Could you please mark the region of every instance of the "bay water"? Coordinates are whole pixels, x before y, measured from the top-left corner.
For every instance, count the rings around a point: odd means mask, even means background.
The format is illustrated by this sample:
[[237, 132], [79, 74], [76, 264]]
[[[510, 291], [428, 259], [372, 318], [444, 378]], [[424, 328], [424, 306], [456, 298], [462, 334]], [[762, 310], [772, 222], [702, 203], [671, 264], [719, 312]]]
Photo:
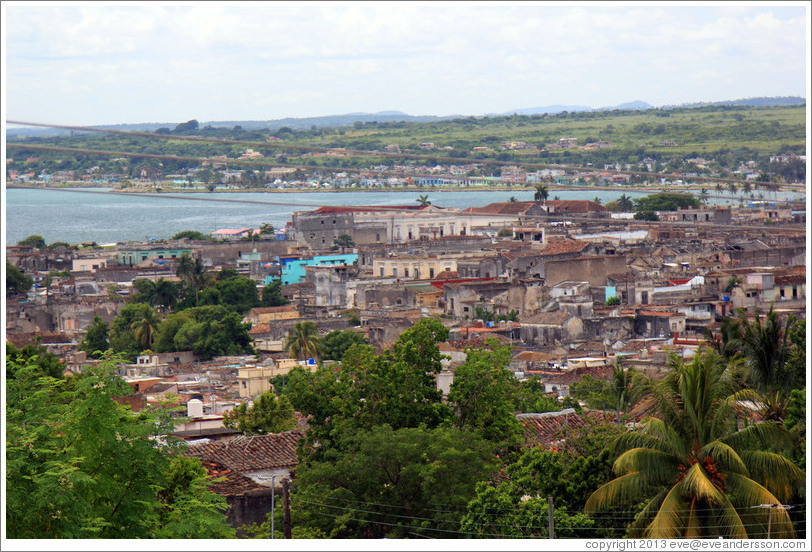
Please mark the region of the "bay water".
[[[512, 196], [521, 201], [533, 200], [535, 190], [473, 191], [452, 190], [395, 191], [234, 192], [126, 195], [99, 188], [46, 189], [13, 188], [5, 190], [5, 245], [12, 245], [31, 235], [41, 235], [48, 244], [59, 241], [71, 243], [91, 242], [104, 243], [169, 238], [183, 230], [196, 230], [207, 234], [217, 229], [230, 228], [257, 228], [265, 222], [279, 229], [290, 221], [293, 211], [312, 210], [322, 205], [341, 206], [366, 205], [415, 205], [419, 196], [427, 195], [432, 204], [443, 207], [479, 207], [493, 202], [508, 201]], [[616, 200], [624, 193], [632, 199], [648, 194], [626, 190], [551, 190], [548, 199], [600, 199], [603, 204]], [[764, 200], [799, 199], [804, 194], [768, 193]], [[738, 203], [740, 198], [710, 197], [709, 204]]]

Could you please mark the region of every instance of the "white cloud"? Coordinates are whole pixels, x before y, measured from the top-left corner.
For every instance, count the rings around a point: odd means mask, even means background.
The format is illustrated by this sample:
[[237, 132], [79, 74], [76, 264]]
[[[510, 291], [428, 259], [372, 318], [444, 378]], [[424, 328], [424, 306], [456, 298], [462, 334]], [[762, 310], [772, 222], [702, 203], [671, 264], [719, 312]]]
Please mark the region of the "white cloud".
[[200, 120], [297, 116], [395, 108], [418, 114], [483, 113], [556, 103], [576, 103], [598, 106], [640, 99], [656, 104], [762, 95], [804, 94], [805, 84], [807, 10], [803, 7], [743, 6], [556, 6], [398, 3], [318, 4], [204, 4], [159, 5], [7, 6], [7, 106], [10, 117], [78, 123], [103, 123], [98, 114], [115, 112], [116, 96], [126, 96], [128, 112], [117, 115], [131, 122], [160, 119], [179, 120], [174, 110], [192, 111]]

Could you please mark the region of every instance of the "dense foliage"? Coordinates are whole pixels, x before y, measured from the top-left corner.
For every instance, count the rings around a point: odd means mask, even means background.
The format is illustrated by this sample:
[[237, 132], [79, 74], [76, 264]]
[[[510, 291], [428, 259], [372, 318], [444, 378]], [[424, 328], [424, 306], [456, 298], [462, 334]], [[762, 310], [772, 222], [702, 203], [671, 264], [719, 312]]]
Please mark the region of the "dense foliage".
[[225, 499], [206, 490], [208, 481], [199, 461], [181, 458], [176, 443], [159, 444], [153, 439], [172, 430], [166, 411], [150, 409], [135, 413], [115, 400], [132, 392], [129, 386], [114, 373], [114, 367], [109, 363], [87, 368], [81, 375], [65, 379], [49, 375], [52, 371], [37, 354], [29, 355], [10, 348], [7, 357], [7, 382], [6, 425], [6, 529], [8, 538], [222, 538], [235, 536], [225, 519]]

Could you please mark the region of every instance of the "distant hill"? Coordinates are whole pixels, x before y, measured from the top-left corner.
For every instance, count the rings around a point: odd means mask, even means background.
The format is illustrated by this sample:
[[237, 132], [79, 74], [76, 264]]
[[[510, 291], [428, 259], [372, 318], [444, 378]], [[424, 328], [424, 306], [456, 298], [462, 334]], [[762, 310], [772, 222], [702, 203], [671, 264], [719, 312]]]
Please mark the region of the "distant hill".
[[662, 106], [663, 109], [670, 108], [677, 108], [713, 106], [728, 106], [751, 107], [764, 107], [787, 106], [805, 105], [806, 101], [805, 98], [794, 96], [782, 96], [780, 97], [758, 97], [742, 99], [711, 102], [698, 102], [676, 105]]
[[[443, 116], [413, 116], [400, 111], [383, 111], [375, 113], [366, 113], [360, 112], [336, 115], [314, 117], [240, 121], [200, 121], [200, 128], [207, 126], [232, 128], [237, 125], [248, 131], [267, 129], [272, 132], [284, 127], [296, 130], [319, 128], [352, 126], [356, 122], [364, 123], [377, 122], [429, 122], [462, 118], [468, 116], [459, 114]], [[489, 114], [485, 117], [496, 116], [555, 114], [565, 112], [627, 110], [645, 110], [654, 108], [649, 103], [637, 100], [609, 107], [592, 108], [587, 106], [554, 104], [544, 107], [521, 108], [498, 114]], [[710, 106], [730, 106], [763, 107], [805, 105], [806, 99], [795, 96], [761, 97], [713, 102], [700, 102], [678, 105], [662, 106], [658, 109], [668, 109]], [[56, 129], [34, 128], [12, 128], [6, 130], [7, 139], [15, 139], [33, 137], [67, 136], [71, 131]], [[163, 127], [173, 129], [179, 122], [99, 125], [99, 127], [119, 130], [152, 132]]]
[[561, 113], [565, 111], [569, 113], [573, 112], [594, 111], [627, 110], [642, 110], [654, 108], [653, 106], [644, 101], [633, 101], [615, 106], [596, 108], [580, 105], [562, 105], [558, 104], [542, 107], [526, 108], [516, 109], [499, 115], [529, 115], [552, 114]]

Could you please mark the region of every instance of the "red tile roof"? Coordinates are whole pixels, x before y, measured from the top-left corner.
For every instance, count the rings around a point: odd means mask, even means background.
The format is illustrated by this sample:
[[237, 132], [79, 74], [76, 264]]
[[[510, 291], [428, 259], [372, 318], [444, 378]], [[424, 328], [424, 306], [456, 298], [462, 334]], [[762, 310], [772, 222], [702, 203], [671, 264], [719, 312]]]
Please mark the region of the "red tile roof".
[[548, 200], [544, 203], [557, 213], [583, 213], [599, 211], [608, 211], [607, 208], [593, 201], [585, 200]]
[[289, 312], [296, 311], [296, 308], [294, 306], [286, 305], [287, 306], [264, 307], [255, 307], [250, 310], [247, 315], [255, 314], [256, 315], [283, 312]]
[[514, 202], [499, 202], [480, 207], [471, 207], [462, 211], [463, 213], [505, 215], [523, 214], [529, 209], [536, 204], [536, 202], [530, 201], [518, 201]]
[[547, 256], [575, 253], [579, 253], [585, 249], [589, 244], [588, 242], [576, 240], [564, 239], [554, 239], [556, 240], [551, 240], [540, 250], [540, 254]]
[[228, 441], [211, 442], [206, 444], [191, 445], [182, 454], [217, 462], [233, 470], [242, 473], [260, 470], [295, 466], [298, 462], [296, 451], [296, 446], [305, 433], [299, 431], [289, 431], [284, 433], [264, 435], [240, 436]]
[[210, 460], [202, 460], [203, 467], [205, 468], [210, 479], [216, 480], [210, 484], [209, 489], [213, 492], [225, 496], [241, 496], [250, 491], [256, 491], [267, 490], [270, 492], [268, 488], [256, 483], [250, 478], [240, 474], [218, 462]]
[[588, 413], [579, 415], [572, 409], [567, 409], [557, 412], [551, 412], [540, 414], [520, 414], [516, 416], [524, 428], [526, 445], [550, 449], [558, 449], [558, 445], [574, 434], [579, 433], [591, 427], [590, 420], [599, 420], [606, 417], [601, 413]]
[[313, 212], [323, 214], [349, 213], [362, 212], [391, 211], [418, 211], [426, 208], [426, 206], [414, 205], [399, 205], [397, 206], [324, 206], [320, 207]]

